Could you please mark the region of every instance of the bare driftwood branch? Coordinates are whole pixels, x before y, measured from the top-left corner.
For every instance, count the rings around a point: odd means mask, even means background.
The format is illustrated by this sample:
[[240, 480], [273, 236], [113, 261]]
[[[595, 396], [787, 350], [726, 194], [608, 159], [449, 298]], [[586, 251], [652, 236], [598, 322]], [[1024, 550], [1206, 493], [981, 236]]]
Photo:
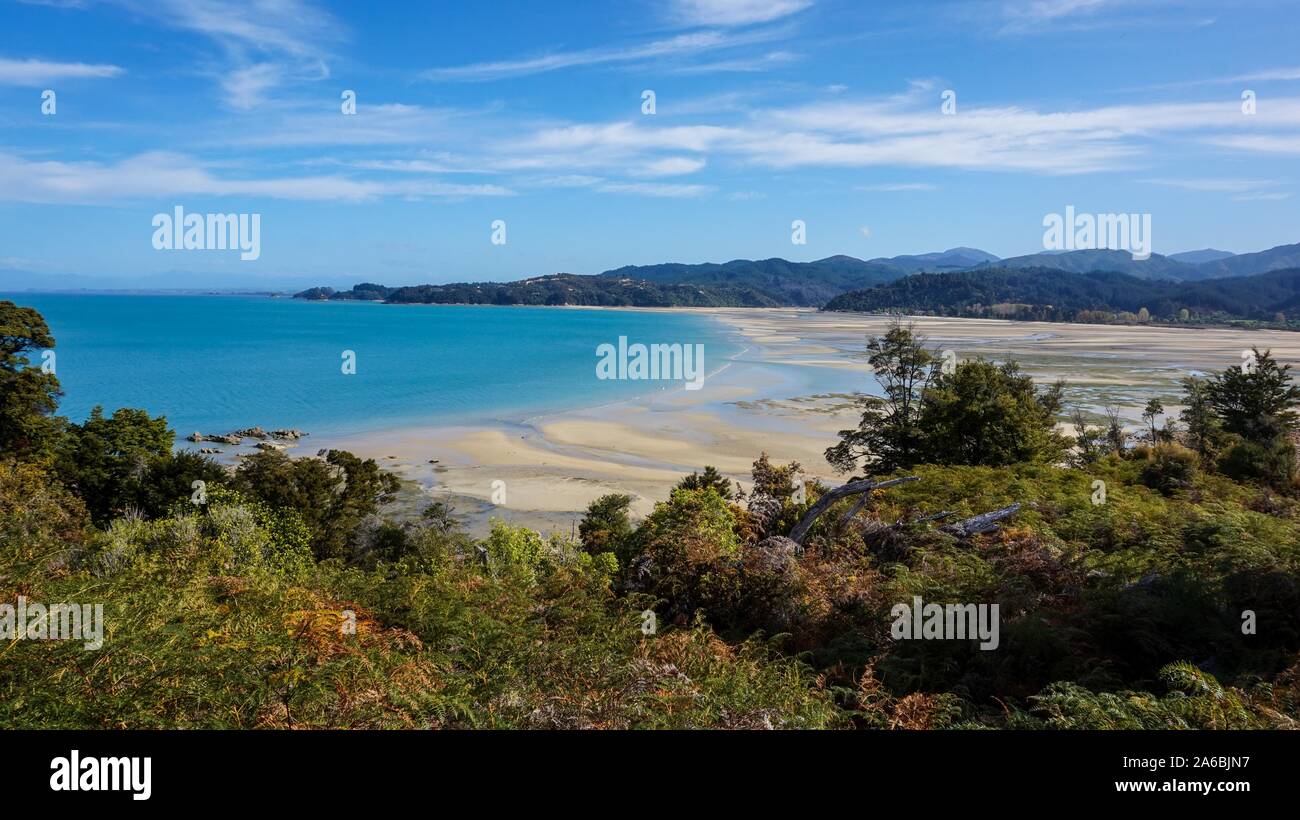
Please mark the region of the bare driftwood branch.
[[891, 526], [895, 529], [901, 529], [902, 527], [931, 522], [945, 518], [954, 515], [956, 511], [947, 510], [930, 515], [924, 516], [911, 520], [900, 520]]
[[1001, 521], [1013, 515], [1021, 509], [1022, 504], [1018, 502], [1007, 507], [980, 514], [940, 528], [944, 532], [963, 538], [978, 534], [992, 531], [997, 529]]
[[915, 475], [878, 482], [867, 479], [851, 482], [833, 489], [822, 495], [790, 532], [789, 538], [799, 544], [817, 518], [836, 502], [848, 496], [919, 480]]

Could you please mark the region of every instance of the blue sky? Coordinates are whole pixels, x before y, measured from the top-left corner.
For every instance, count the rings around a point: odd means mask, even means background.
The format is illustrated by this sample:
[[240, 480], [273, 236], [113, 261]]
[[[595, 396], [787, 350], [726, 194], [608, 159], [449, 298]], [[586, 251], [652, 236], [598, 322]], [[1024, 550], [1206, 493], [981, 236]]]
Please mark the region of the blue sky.
[[[1240, 253], [1300, 241], [1296, 185], [1300, 162], [1300, 12], [1294, 1], [1056, 0], [886, 3], [830, 0], [663, 0], [659, 2], [330, 3], [307, 0], [6, 0], [0, 14], [0, 287], [92, 283], [187, 287], [506, 280], [554, 272], [593, 273], [626, 264], [770, 257], [809, 260], [840, 253], [866, 258], [973, 245], [1003, 256], [1041, 251], [1043, 215], [1064, 211], [1151, 213], [1158, 254], [1211, 246]], [[155, 251], [151, 219], [178, 205], [190, 212], [259, 213], [262, 253], [254, 262], [224, 251]], [[807, 223], [807, 245], [789, 241], [795, 218]], [[490, 224], [506, 221], [507, 244], [492, 245]], [[343, 91], [356, 92], [356, 115], [341, 113]], [[56, 112], [42, 114], [42, 91], [55, 91]], [[956, 93], [956, 113], [940, 110], [946, 89]], [[1255, 93], [1255, 114], [1243, 114], [1241, 94]], [[655, 92], [655, 114], [642, 113], [645, 90]]]

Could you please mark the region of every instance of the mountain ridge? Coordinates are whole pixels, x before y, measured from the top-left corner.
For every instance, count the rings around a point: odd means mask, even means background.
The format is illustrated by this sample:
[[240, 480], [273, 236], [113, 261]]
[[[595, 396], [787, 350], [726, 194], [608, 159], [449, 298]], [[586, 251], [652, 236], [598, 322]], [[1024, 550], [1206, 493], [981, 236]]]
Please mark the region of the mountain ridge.
[[507, 282], [464, 282], [391, 287], [367, 283], [348, 290], [314, 287], [296, 294], [304, 299], [346, 299], [409, 302], [492, 304], [642, 306], [782, 306], [823, 307], [840, 296], [890, 284], [909, 277], [934, 273], [971, 273], [1022, 270], [1054, 271], [1073, 276], [1102, 272], [1122, 274], [1141, 281], [1189, 284], [1300, 267], [1300, 243], [1247, 254], [1223, 256], [1226, 252], [1209, 249], [1184, 253], [1207, 260], [1196, 265], [1158, 254], [1137, 261], [1126, 251], [1092, 250], [1032, 254], [1000, 260], [977, 248], [959, 247], [936, 253], [864, 260], [841, 254], [801, 263], [776, 257], [756, 260], [736, 259], [718, 263], [669, 263], [624, 266], [593, 275], [558, 273]]

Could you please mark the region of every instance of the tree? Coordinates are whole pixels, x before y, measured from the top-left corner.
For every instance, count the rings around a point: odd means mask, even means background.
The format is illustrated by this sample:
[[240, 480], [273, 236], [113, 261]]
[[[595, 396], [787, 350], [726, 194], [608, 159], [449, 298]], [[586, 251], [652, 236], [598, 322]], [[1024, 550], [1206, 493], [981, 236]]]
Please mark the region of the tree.
[[102, 408], [96, 406], [84, 423], [68, 425], [66, 433], [59, 442], [56, 463], [56, 473], [64, 484], [81, 496], [96, 525], [105, 525], [114, 517], [133, 509], [143, 512], [141, 500], [150, 490], [150, 475], [157, 463], [170, 457], [174, 434], [163, 417], [152, 418], [145, 410], [120, 408], [107, 418]]
[[706, 465], [701, 473], [692, 473], [681, 480], [677, 485], [677, 489], [699, 489], [714, 488], [722, 498], [732, 500], [735, 494], [730, 480], [722, 476], [715, 467]]
[[1290, 378], [1290, 365], [1279, 365], [1269, 351], [1262, 352], [1253, 347], [1249, 365], [1230, 367], [1213, 377], [1206, 386], [1207, 401], [1225, 430], [1235, 441], [1219, 461], [1219, 469], [1226, 475], [1241, 480], [1250, 479], [1262, 481], [1280, 489], [1290, 487], [1295, 474], [1295, 448], [1289, 437], [1300, 421], [1296, 408], [1300, 403], [1300, 390]]
[[630, 580], [638, 588], [668, 602], [668, 614], [688, 616], [701, 606], [712, 612], [729, 599], [734, 590], [734, 559], [740, 554], [740, 543], [735, 532], [736, 523], [731, 506], [712, 489], [690, 490], [672, 490], [669, 500], [658, 504], [625, 545], [628, 554], [620, 556], [622, 565], [628, 568]]
[[585, 550], [594, 555], [606, 552], [616, 552], [622, 543], [632, 531], [629, 515], [629, 509], [632, 502], [632, 496], [625, 494], [608, 494], [600, 497], [589, 504], [585, 515], [579, 525], [579, 536]]
[[1252, 364], [1248, 366], [1230, 367], [1213, 377], [1207, 386], [1208, 400], [1226, 431], [1253, 443], [1266, 446], [1275, 439], [1297, 428], [1300, 417], [1295, 408], [1300, 404], [1300, 388], [1292, 382], [1289, 365], [1279, 365], [1268, 350], [1262, 352], [1252, 347]]
[[924, 347], [925, 340], [914, 332], [912, 327], [896, 322], [881, 336], [871, 338], [868, 343], [869, 363], [884, 393], [883, 397], [865, 396], [861, 402], [864, 408], [858, 429], [839, 431], [840, 442], [826, 450], [825, 457], [840, 472], [851, 472], [861, 463], [867, 473], [888, 472], [916, 464], [923, 434], [918, 423], [922, 393], [938, 369], [936, 357]]
[[1104, 431], [1098, 428], [1093, 428], [1088, 425], [1082, 409], [1076, 406], [1072, 409], [1071, 423], [1075, 430], [1075, 450], [1074, 461], [1078, 466], [1085, 467], [1097, 461], [1105, 452], [1107, 439]]
[[18, 306], [10, 301], [0, 301], [0, 455], [12, 455], [27, 458], [50, 454], [60, 432], [61, 420], [53, 416], [62, 393], [56, 375], [31, 366], [27, 354], [35, 350], [53, 348], [55, 342], [43, 317], [35, 309]]
[[1000, 365], [982, 360], [962, 362], [950, 373], [940, 373], [924, 391], [917, 423], [924, 432], [917, 452], [925, 463], [995, 466], [1026, 462], [1055, 462], [1064, 455], [1068, 441], [1055, 430], [1055, 416], [1060, 411], [1062, 386], [1059, 382], [1041, 393], [1036, 390], [1031, 377], [1022, 373], [1014, 361]]
[[1156, 424], [1156, 420], [1160, 415], [1164, 413], [1164, 407], [1159, 399], [1153, 397], [1148, 401], [1143, 412], [1143, 419], [1148, 422], [1151, 434], [1151, 442], [1154, 444], [1158, 442], [1158, 432]]
[[1107, 451], [1122, 456], [1127, 448], [1128, 434], [1124, 427], [1120, 408], [1116, 405], [1107, 405], [1104, 409], [1107, 419], [1105, 434]]
[[1191, 376], [1182, 380], [1184, 409], [1180, 412], [1179, 418], [1187, 427], [1187, 442], [1200, 458], [1203, 465], [1209, 465], [1214, 456], [1221, 433], [1219, 422], [1210, 403], [1207, 385], [1204, 380]]
[[803, 469], [798, 462], [791, 462], [783, 466], [774, 465], [765, 450], [752, 465], [751, 475], [754, 482], [753, 496], [766, 496], [780, 500], [790, 499], [798, 490], [797, 479]]
[[169, 452], [163, 456], [149, 461], [141, 480], [132, 487], [132, 496], [129, 503], [151, 518], [161, 517], [174, 509], [177, 503], [189, 503], [194, 496], [196, 481], [203, 481], [205, 494], [215, 486], [227, 483], [230, 477], [226, 468], [207, 456], [191, 451], [182, 450]]
[[391, 500], [400, 485], [397, 476], [381, 470], [373, 459], [363, 460], [346, 451], [330, 450], [325, 459], [307, 458], [294, 459], [279, 451], [266, 451], [249, 456], [236, 472], [236, 487], [274, 508], [289, 508], [298, 512], [312, 532], [312, 550], [317, 560], [348, 557], [348, 546], [353, 534], [366, 516], [374, 514], [381, 505]]

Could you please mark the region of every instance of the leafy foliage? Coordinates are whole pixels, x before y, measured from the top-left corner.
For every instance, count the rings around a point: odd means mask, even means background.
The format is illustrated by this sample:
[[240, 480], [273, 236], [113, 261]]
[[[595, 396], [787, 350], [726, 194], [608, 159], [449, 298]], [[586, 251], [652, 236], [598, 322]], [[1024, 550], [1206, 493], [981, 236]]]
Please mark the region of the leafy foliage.
[[[1151, 421], [1151, 441], [1131, 447], [1115, 412], [1107, 429], [1080, 428], [1077, 468], [1063, 467], [1063, 443], [1052, 429], [1060, 390], [1037, 391], [1014, 365], [967, 361], [946, 372], [907, 328], [898, 326], [871, 349], [887, 395], [835, 449], [844, 466], [905, 467], [919, 480], [835, 501], [797, 544], [786, 536], [829, 489], [763, 453], [752, 465], [753, 491], [745, 497], [712, 467], [691, 474], [642, 522], [630, 521], [630, 495], [607, 495], [590, 504], [579, 542], [496, 521], [486, 539], [466, 535], [447, 503], [433, 502], [416, 521], [394, 521], [381, 513], [398, 484], [375, 463], [340, 451], [298, 460], [273, 451], [247, 458], [233, 476], [204, 459], [172, 452], [166, 420], [128, 409], [72, 426], [37, 400], [6, 429], [31, 430], [48, 421], [49, 447], [15, 446], [0, 457], [0, 601], [103, 602], [107, 624], [104, 646], [90, 655], [78, 642], [17, 640], [0, 645], [0, 727], [409, 728], [1295, 728], [1300, 717], [1300, 508], [1294, 483], [1280, 482], [1297, 398], [1285, 369], [1257, 351], [1262, 369], [1190, 384], [1184, 448]], [[938, 603], [988, 602], [1001, 611], [999, 650], [983, 652], [973, 640], [896, 641], [890, 633], [893, 607], [916, 596]], [[999, 529], [958, 539], [928, 522], [936, 515], [968, 516], [1016, 503], [1021, 509]], [[23, 313], [10, 350], [38, 341], [38, 319]], [[188, 492], [194, 476], [212, 480], [200, 504]], [[655, 611], [660, 630], [642, 633], [644, 610]]]

